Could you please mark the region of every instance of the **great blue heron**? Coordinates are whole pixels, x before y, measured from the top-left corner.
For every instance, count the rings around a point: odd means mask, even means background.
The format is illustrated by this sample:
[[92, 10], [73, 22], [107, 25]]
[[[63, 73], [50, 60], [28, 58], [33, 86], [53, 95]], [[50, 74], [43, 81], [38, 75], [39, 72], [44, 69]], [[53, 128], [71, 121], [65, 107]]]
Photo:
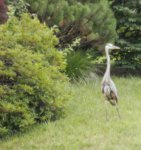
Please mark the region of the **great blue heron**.
[[117, 104], [118, 102], [118, 98], [117, 89], [114, 83], [111, 78], [110, 73], [110, 60], [109, 51], [116, 49], [120, 49], [119, 47], [115, 46], [114, 45], [109, 43], [110, 44], [106, 44], [105, 49], [107, 61], [107, 66], [106, 71], [103, 78], [102, 83], [102, 92], [104, 95], [106, 99], [105, 100], [106, 116], [106, 120], [108, 119], [107, 116], [107, 101], [112, 105], [116, 106], [116, 108], [119, 118], [121, 118], [119, 112]]

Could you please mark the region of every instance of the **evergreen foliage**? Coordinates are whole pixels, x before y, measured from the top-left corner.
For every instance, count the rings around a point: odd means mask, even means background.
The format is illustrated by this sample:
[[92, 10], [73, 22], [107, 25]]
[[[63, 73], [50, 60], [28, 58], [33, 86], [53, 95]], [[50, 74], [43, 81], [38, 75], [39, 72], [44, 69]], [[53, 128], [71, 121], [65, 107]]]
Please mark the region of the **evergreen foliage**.
[[53, 35], [53, 31], [45, 25], [40, 23], [37, 18], [31, 19], [28, 14], [23, 14], [20, 20], [14, 17], [10, 18], [6, 24], [0, 26], [0, 66], [0, 137], [8, 133], [16, 131], [23, 130], [29, 126], [39, 122], [58, 119], [57, 118], [62, 114], [64, 101], [68, 98], [66, 89], [67, 79], [63, 73], [66, 65], [63, 54], [55, 49], [56, 44], [58, 43], [58, 39]]
[[117, 19], [117, 30], [119, 37], [119, 39], [115, 42], [121, 47], [121, 51], [120, 51], [116, 54], [115, 55], [117, 65], [120, 66], [127, 68], [137, 69], [141, 69], [141, 18], [141, 2], [140, 0], [128, 1], [126, 0], [122, 1], [114, 0], [110, 0], [112, 3], [112, 7], [114, 11], [116, 19]]
[[98, 0], [93, 1], [87, 0], [51, 0], [53, 1], [47, 0], [41, 0], [43, 1], [38, 0], [34, 1], [35, 0], [25, 0], [26, 2], [30, 4], [29, 11], [32, 13], [37, 13], [39, 17], [42, 22], [46, 22], [49, 26], [53, 26], [55, 25], [59, 26], [60, 32], [56, 34], [59, 38], [61, 45], [61, 47], [66, 47], [68, 43], [72, 43], [77, 37], [81, 38], [81, 43], [80, 45], [82, 49], [96, 48], [100, 45], [99, 49], [102, 49], [106, 42], [113, 41], [115, 40], [116, 34], [115, 30], [116, 24], [113, 14], [109, 6], [109, 4], [107, 0], [102, 0], [98, 1]]

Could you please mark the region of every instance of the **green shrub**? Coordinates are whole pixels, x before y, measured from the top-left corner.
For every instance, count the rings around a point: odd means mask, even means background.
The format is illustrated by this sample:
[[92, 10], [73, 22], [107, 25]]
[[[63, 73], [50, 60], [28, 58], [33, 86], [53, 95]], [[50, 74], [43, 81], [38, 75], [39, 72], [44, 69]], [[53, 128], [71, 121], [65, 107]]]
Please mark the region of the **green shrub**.
[[74, 79], [78, 79], [82, 77], [93, 69], [91, 69], [92, 65], [92, 61], [90, 56], [85, 53], [80, 51], [76, 51], [76, 52], [73, 51], [71, 52], [67, 55], [67, 61], [66, 74], [67, 74], [69, 78]]
[[80, 43], [80, 39], [79, 38], [74, 41], [73, 42], [73, 43], [68, 45], [68, 47], [63, 50], [65, 51], [63, 51], [66, 56], [67, 64], [66, 69], [66, 73], [70, 79], [75, 80], [80, 78], [86, 74], [92, 70], [91, 68], [93, 63], [91, 55], [88, 54], [90, 53], [86, 53], [81, 51], [77, 49], [77, 47]]
[[64, 102], [68, 97], [66, 89], [68, 78], [63, 74], [66, 64], [63, 54], [56, 50], [55, 47], [59, 40], [53, 35], [53, 31], [37, 20], [37, 18], [31, 19], [28, 14], [23, 14], [20, 20], [14, 17], [10, 18], [7, 24], [0, 26], [0, 91], [0, 135], [1, 137], [5, 134], [16, 131], [21, 131], [29, 126], [39, 122], [57, 119], [61, 114], [63, 110], [63, 106]]

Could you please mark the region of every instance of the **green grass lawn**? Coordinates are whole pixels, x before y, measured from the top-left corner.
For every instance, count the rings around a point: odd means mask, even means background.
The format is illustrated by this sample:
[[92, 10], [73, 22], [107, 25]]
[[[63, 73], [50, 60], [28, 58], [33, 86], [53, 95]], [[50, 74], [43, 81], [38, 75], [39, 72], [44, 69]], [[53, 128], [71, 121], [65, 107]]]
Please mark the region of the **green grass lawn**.
[[109, 121], [106, 121], [105, 115], [104, 102], [103, 96], [101, 93], [100, 83], [100, 79], [94, 78], [96, 79], [91, 80], [88, 82], [81, 82], [70, 86], [73, 95], [72, 99], [68, 102], [66, 107], [67, 111], [66, 113], [66, 117], [55, 122], [52, 122], [47, 124], [43, 124], [32, 129], [26, 133], [18, 136], [11, 137], [5, 140], [0, 142], [0, 150], [141, 150], [141, 78], [113, 78], [116, 84], [119, 92], [119, 107], [122, 118], [122, 120], [119, 120], [115, 108], [109, 104], [109, 112], [108, 110], [109, 117]]

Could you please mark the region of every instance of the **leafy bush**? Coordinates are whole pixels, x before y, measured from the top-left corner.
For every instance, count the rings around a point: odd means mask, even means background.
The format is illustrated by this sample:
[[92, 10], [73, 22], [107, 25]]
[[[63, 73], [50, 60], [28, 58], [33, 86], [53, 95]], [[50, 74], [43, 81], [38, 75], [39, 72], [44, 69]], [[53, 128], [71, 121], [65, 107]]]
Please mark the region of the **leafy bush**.
[[1, 48], [0, 55], [0, 136], [3, 136], [4, 134], [25, 129], [25, 128], [38, 122], [57, 119], [61, 115], [64, 101], [68, 98], [67, 92], [65, 89], [68, 80], [63, 73], [66, 65], [63, 54], [59, 52], [55, 49], [55, 45], [58, 43], [58, 39], [53, 35], [53, 31], [49, 29], [46, 25], [40, 23], [37, 18], [31, 19], [29, 15], [26, 14], [22, 15], [20, 20], [14, 17], [10, 18], [5, 25], [0, 26], [0, 50]]

